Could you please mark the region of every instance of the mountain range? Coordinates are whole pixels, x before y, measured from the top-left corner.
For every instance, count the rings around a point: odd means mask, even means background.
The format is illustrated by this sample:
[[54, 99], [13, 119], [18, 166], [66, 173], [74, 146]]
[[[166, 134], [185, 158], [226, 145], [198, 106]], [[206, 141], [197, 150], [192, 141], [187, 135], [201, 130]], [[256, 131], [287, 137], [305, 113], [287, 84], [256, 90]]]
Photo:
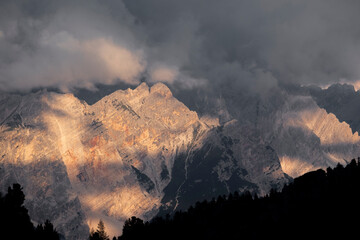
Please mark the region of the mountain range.
[[23, 186], [26, 197], [25, 204], [33, 221], [40, 222], [50, 219], [58, 231], [68, 239], [86, 239], [90, 228], [94, 228], [101, 218], [104, 222], [110, 235], [120, 235], [118, 230], [126, 219], [134, 215], [147, 221], [156, 216], [187, 208], [197, 201], [236, 191], [249, 191], [263, 196], [273, 188], [278, 189], [304, 173], [321, 168], [333, 167], [338, 163], [345, 164], [348, 160], [360, 155], [359, 121], [356, 112], [359, 93], [348, 85], [335, 85], [325, 89], [314, 87], [280, 87], [265, 96], [242, 93], [228, 92], [214, 102], [198, 101], [196, 106], [190, 106], [191, 110], [174, 96], [172, 91], [160, 82], [151, 86], [143, 83], [134, 89], [116, 90], [90, 103], [70, 93], [66, 94], [43, 90], [27, 94], [1, 93], [0, 98], [0, 189], [3, 193], [15, 181]]

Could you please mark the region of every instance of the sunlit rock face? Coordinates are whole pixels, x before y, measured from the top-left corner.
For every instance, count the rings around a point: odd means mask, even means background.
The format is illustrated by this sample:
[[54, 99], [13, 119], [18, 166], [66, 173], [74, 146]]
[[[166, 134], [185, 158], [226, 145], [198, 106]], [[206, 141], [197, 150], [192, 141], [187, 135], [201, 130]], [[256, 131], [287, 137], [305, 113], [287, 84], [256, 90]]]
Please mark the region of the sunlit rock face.
[[326, 89], [322, 89], [318, 87], [307, 87], [307, 89], [316, 102], [320, 107], [325, 109], [327, 112], [335, 114], [340, 121], [344, 121], [349, 124], [353, 131], [353, 132], [360, 131], [360, 120], [359, 116], [360, 102], [360, 92], [355, 90], [354, 86], [346, 84], [333, 84]]
[[[314, 94], [315, 89], [295, 86], [280, 86], [262, 95], [257, 95], [243, 90], [226, 88], [221, 92], [220, 105], [206, 103], [200, 108], [210, 112], [212, 107], [221, 107], [218, 112], [221, 126], [231, 119], [237, 119], [238, 125], [245, 129], [241, 133], [250, 139], [257, 137], [259, 142], [274, 149], [281, 163], [281, 167], [284, 172], [292, 177], [296, 177], [309, 171], [334, 166], [338, 163], [345, 164], [354, 158], [360, 156], [358, 133], [346, 122], [338, 119], [350, 119], [352, 123], [356, 123], [360, 113], [355, 100], [360, 96], [358, 92], [354, 93], [354, 87], [336, 85], [323, 92], [325, 97], [318, 93]], [[332, 113], [318, 106], [319, 103], [331, 106]], [[350, 97], [345, 98], [350, 91]], [[318, 101], [321, 96], [322, 103]]]
[[110, 234], [120, 234], [122, 223], [126, 218], [134, 215], [148, 220], [157, 213], [165, 186], [170, 182], [174, 156], [187, 147], [194, 137], [194, 129], [201, 126], [197, 114], [191, 111], [173, 97], [169, 89], [164, 84], [156, 84], [151, 89], [144, 83], [134, 90], [117, 91], [91, 106], [79, 100], [72, 95], [41, 92], [22, 97], [12, 96], [3, 97], [0, 142], [1, 167], [0, 172], [1, 186], [3, 190], [13, 182], [18, 182], [23, 186], [27, 197], [26, 204], [34, 221], [43, 221], [47, 218], [51, 219], [59, 231], [70, 239], [78, 239], [88, 235], [89, 227], [95, 227], [101, 217], [104, 221]]
[[282, 108], [277, 112], [276, 116], [277, 120], [274, 127], [274, 138], [271, 145], [274, 147], [279, 157], [283, 171], [293, 177], [299, 176], [307, 172], [321, 168], [333, 167], [338, 163], [343, 164], [360, 155], [360, 138], [357, 132], [353, 133], [349, 125], [344, 122], [339, 122], [338, 118], [332, 113], [328, 113], [317, 105], [311, 96], [296, 96], [290, 95]]
[[204, 114], [201, 118], [176, 99], [165, 85], [160, 83], [150, 87], [145, 82], [135, 89], [119, 90], [90, 105], [72, 95], [42, 91], [24, 96], [4, 94], [0, 95], [0, 186], [2, 193], [15, 181], [23, 186], [26, 197], [25, 203], [34, 222], [42, 222], [49, 218], [67, 239], [87, 239], [90, 228], [95, 227], [100, 219], [104, 221], [108, 232], [111, 236], [121, 234], [123, 221], [133, 215], [148, 220], [158, 214], [170, 213], [176, 210], [185, 209], [199, 200], [208, 199], [231, 192], [248, 190], [261, 195], [266, 193], [272, 188], [280, 188], [293, 177], [317, 168], [331, 166], [360, 154], [358, 133], [353, 134], [346, 123], [340, 123], [335, 116], [318, 107], [311, 97], [304, 95], [294, 95], [281, 92], [262, 100], [254, 97], [234, 94], [234, 101], [223, 100], [219, 117]]
[[67, 172], [67, 168], [62, 158], [62, 154], [59, 147], [59, 141], [58, 137], [47, 123], [46, 118], [52, 111], [54, 116], [57, 115], [61, 116], [64, 112], [57, 112], [50, 107], [45, 100], [51, 95], [43, 92], [22, 97], [18, 96], [4, 96], [1, 101], [0, 152], [0, 186], [2, 192], [6, 191], [7, 187], [16, 182], [21, 184], [26, 195], [26, 206], [29, 210], [29, 213], [35, 223], [43, 222], [47, 219], [50, 219], [61, 233], [71, 239], [81, 239], [89, 229], [86, 223], [85, 215], [78, 197], [71, 185]]
[[0, 100], [1, 121], [0, 144], [0, 186], [3, 191], [15, 181], [23, 185], [26, 196], [26, 203], [33, 222], [42, 222], [49, 218], [59, 231], [68, 239], [86, 239], [90, 228], [95, 227], [100, 219], [104, 221], [110, 235], [119, 235], [125, 219], [134, 216], [149, 220], [159, 212], [160, 207], [167, 212], [185, 208], [197, 201], [238, 190], [248, 190], [262, 194], [275, 185], [280, 186], [289, 180], [281, 169], [279, 159], [272, 148], [258, 142], [257, 138], [247, 138], [246, 128], [241, 128], [236, 120], [220, 126], [218, 118], [206, 116], [199, 120], [198, 115], [173, 97], [171, 91], [163, 84], [156, 84], [150, 88], [144, 83], [133, 90], [119, 90], [103, 98], [93, 105], [89, 105], [70, 94], [61, 94], [45, 91], [23, 96], [13, 95], [3, 95]]

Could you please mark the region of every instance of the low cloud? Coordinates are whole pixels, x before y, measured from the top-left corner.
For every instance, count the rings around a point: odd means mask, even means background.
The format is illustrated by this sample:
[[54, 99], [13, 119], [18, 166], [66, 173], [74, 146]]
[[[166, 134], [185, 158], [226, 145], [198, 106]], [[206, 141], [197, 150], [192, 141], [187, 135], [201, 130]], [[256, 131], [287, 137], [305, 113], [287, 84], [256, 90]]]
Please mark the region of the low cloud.
[[[97, 1], [50, 1], [39, 3], [42, 1], [30, 1], [33, 5], [28, 5], [23, 2], [4, 1], [0, 5], [0, 14], [4, 14], [0, 18], [0, 29], [4, 29], [0, 36], [0, 89], [9, 90], [28, 90], [35, 87], [57, 87], [65, 91], [69, 91], [74, 87], [93, 88], [95, 83], [111, 84], [121, 81], [128, 84], [134, 85], [138, 84], [143, 73], [146, 68], [146, 62], [141, 45], [137, 42], [129, 29], [133, 26], [132, 19], [121, 2], [117, 4], [108, 2], [103, 6]], [[115, 16], [115, 12], [121, 15], [120, 20]]]
[[239, 87], [262, 91], [276, 85], [280, 82], [303, 84], [328, 84], [336, 82], [343, 77], [352, 81], [359, 79], [360, 45], [360, 31], [357, 25], [360, 19], [357, 10], [360, 6], [360, 2], [356, 1], [317, 0], [311, 1], [287, 1], [281, 0], [269, 1], [265, 0], [243, 1], [232, 0], [220, 1], [215, 0], [201, 1], [166, 1], [162, 0], [146, 1], [138, 1], [124, 0], [125, 4], [130, 12], [143, 26], [143, 31], [147, 37], [147, 46], [154, 52], [153, 56], [175, 64], [179, 70], [195, 78], [207, 79], [210, 85], [217, 86], [226, 82], [230, 88]]
[[224, 1], [212, 0], [203, 1], [193, 0], [176, 1], [168, 0], [130, 0], [116, 1], [78, 0], [74, 1], [30, 0], [25, 2], [17, 0], [2, 0], [0, 6], [0, 88], [7, 90], [12, 89], [28, 89], [41, 86], [59, 86], [66, 90], [75, 87], [91, 87], [96, 83], [115, 83], [121, 81], [135, 86], [142, 79], [151, 82], [161, 81], [178, 88], [202, 88], [206, 85], [209, 93], [227, 90], [245, 89], [257, 93], [263, 93], [283, 82], [287, 83], [327, 85], [346, 78], [351, 84], [360, 78], [360, 30], [358, 29], [360, 1], [317, 0], [311, 1], [260, 0], [248, 1], [228, 0]]
[[178, 71], [177, 69], [164, 66], [154, 66], [150, 71], [150, 81], [153, 82], [165, 82], [171, 84], [173, 84], [175, 80], [178, 75]]
[[91, 88], [93, 84], [101, 81], [102, 83], [111, 84], [119, 80], [134, 85], [139, 83], [139, 76], [144, 70], [146, 65], [141, 52], [133, 52], [117, 44], [110, 38], [98, 38], [86, 40], [80, 40], [75, 38], [66, 32], [61, 32], [57, 34], [40, 39], [41, 43], [35, 55], [25, 55], [17, 61], [11, 64], [6, 71], [8, 82], [7, 87], [11, 89], [17, 88], [24, 89], [28, 89], [35, 86], [56, 86], [65, 91], [67, 91], [73, 87], [82, 87]]

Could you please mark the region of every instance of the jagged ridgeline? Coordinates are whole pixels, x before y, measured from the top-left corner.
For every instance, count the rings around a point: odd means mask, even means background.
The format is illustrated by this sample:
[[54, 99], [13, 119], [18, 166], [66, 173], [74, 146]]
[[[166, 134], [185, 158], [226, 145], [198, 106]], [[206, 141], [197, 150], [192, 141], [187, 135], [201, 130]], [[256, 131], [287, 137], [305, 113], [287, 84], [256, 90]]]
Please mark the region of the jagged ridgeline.
[[199, 199], [209, 199], [220, 194], [226, 194], [236, 190], [240, 191], [247, 190], [261, 194], [268, 192], [274, 186], [280, 187], [290, 179], [281, 169], [280, 163], [274, 149], [260, 141], [257, 135], [248, 136], [247, 129], [234, 120], [220, 126], [218, 120], [209, 117], [200, 119], [196, 112], [190, 110], [173, 96], [168, 87], [160, 83], [149, 87], [145, 82], [135, 89], [119, 90], [108, 95], [91, 105], [78, 99], [74, 95], [42, 91], [25, 95], [4, 94], [0, 96], [0, 189], [5, 189], [14, 182], [20, 182], [27, 197], [25, 204], [33, 221], [42, 222], [48, 217], [57, 229], [68, 239], [82, 239], [88, 237], [90, 228], [96, 228], [100, 218], [104, 222], [110, 236], [121, 234], [121, 227], [127, 218], [135, 215], [149, 221], [160, 212], [164, 214], [188, 207]]
[[[24, 203], [33, 222], [44, 222], [48, 217], [59, 232], [69, 240], [87, 238], [91, 228], [96, 228], [100, 218], [106, 226], [109, 236], [121, 235], [121, 227], [130, 216], [137, 216], [147, 222], [156, 216], [186, 209], [197, 201], [204, 199], [210, 200], [214, 197], [236, 191], [242, 192], [246, 191], [263, 196], [273, 188], [280, 189], [293, 178], [318, 168], [334, 167], [338, 162], [345, 164], [345, 159], [360, 155], [360, 137], [344, 122], [339, 122], [336, 116], [321, 109], [310, 94], [294, 92], [279, 88], [262, 99], [242, 92], [234, 92], [234, 98], [226, 98], [220, 109], [211, 105], [212, 110], [204, 108], [201, 117], [175, 98], [167, 86], [159, 83], [149, 87], [145, 82], [134, 89], [117, 90], [90, 105], [72, 95], [43, 91], [21, 95], [0, 93], [0, 191], [4, 191], [15, 182], [20, 183], [27, 198]], [[204, 113], [226, 112], [226, 118]]]
[[118, 238], [122, 240], [133, 239], [169, 239], [169, 235], [173, 239], [347, 239], [356, 238], [358, 234], [360, 207], [360, 163], [354, 159], [345, 168], [340, 164], [336, 167], [325, 170], [319, 170], [307, 173], [297, 178], [291, 183], [285, 186], [280, 192], [272, 190], [269, 195], [260, 198], [247, 192], [241, 195], [237, 193], [221, 196], [211, 201], [198, 202], [186, 211], [178, 211], [171, 217], [158, 217], [149, 222], [144, 223], [141, 219], [133, 217], [125, 222], [122, 236]]

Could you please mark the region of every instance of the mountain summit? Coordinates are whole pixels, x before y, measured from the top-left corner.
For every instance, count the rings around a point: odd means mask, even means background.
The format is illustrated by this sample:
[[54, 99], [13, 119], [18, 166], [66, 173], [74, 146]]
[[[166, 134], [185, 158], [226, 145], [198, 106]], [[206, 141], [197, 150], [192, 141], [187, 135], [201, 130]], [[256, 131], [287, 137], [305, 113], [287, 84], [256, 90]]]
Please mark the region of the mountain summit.
[[2, 116], [1, 133], [1, 171], [0, 176], [2, 188], [13, 182], [18, 182], [22, 184], [27, 197], [26, 204], [29, 209], [31, 217], [37, 222], [49, 217], [58, 229], [70, 239], [88, 235], [88, 226], [94, 226], [100, 218], [104, 219], [111, 232], [111, 227], [118, 229], [121, 221], [132, 215], [138, 215], [149, 218], [155, 215], [160, 203], [163, 188], [168, 184], [174, 159], [179, 148], [193, 140], [194, 129], [200, 126], [197, 114], [191, 111], [173, 97], [169, 89], [163, 84], [159, 83], [150, 88], [144, 83], [134, 90], [117, 91], [90, 106], [69, 94], [61, 94], [44, 91], [24, 96], [8, 95], [1, 99]]
[[[167, 86], [161, 83], [149, 87], [145, 82], [135, 89], [119, 90], [90, 105], [72, 95], [43, 91], [26, 95], [3, 94], [0, 98], [0, 187], [2, 191], [15, 182], [22, 184], [26, 197], [25, 204], [33, 221], [40, 222], [50, 219], [59, 232], [69, 239], [83, 239], [88, 236], [89, 228], [95, 227], [100, 218], [104, 221], [110, 235], [120, 235], [118, 231], [125, 220], [133, 215], [148, 220], [159, 214], [164, 214], [187, 208], [198, 200], [208, 199], [231, 192], [248, 190], [263, 195], [273, 188], [280, 188], [291, 179], [287, 174], [295, 176], [305, 170], [298, 167], [305, 165], [310, 170], [316, 166], [324, 167], [333, 164], [325, 161], [323, 156], [327, 156], [337, 163], [342, 154], [325, 155], [331, 152], [332, 138], [328, 138], [339, 123], [334, 115], [329, 117], [314, 104], [315, 115], [298, 108], [298, 103], [305, 103], [311, 99], [287, 96], [291, 100], [272, 111], [270, 117], [263, 117], [258, 109], [256, 126], [260, 126], [264, 129], [255, 129], [240, 118], [220, 124], [218, 119], [210, 116], [200, 117], [175, 98]], [[312, 140], [314, 144], [328, 144], [328, 149], [312, 150], [307, 145], [301, 150], [293, 146], [297, 136]], [[359, 138], [350, 132], [341, 140], [353, 149]], [[305, 155], [314, 153], [317, 157], [315, 163], [301, 162], [300, 152]], [[345, 123], [342, 132], [346, 132], [348, 127]], [[322, 142], [316, 141], [318, 135]], [[328, 124], [320, 119], [327, 119]]]

